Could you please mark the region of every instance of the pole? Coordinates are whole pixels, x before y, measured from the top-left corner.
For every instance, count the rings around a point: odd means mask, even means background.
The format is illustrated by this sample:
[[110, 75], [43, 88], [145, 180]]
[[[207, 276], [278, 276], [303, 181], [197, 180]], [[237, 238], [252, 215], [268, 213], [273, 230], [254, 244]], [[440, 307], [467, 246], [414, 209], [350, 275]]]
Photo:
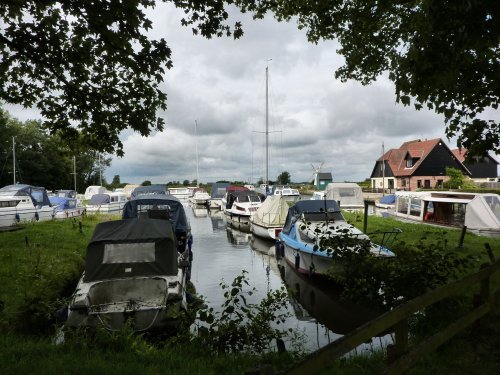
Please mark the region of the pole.
[[16, 164], [15, 147], [15, 137], [12, 137], [12, 141], [13, 147], [12, 145], [13, 155], [13, 183], [15, 186], [16, 182]]
[[382, 142], [382, 179], [383, 185], [382, 183], [383, 193], [382, 191], [383, 197], [385, 194], [385, 162], [384, 153], [385, 155], [384, 148], [384, 142]]
[[75, 193], [77, 192], [77, 188], [76, 175], [76, 158], [77, 157], [73, 156], [73, 162], [74, 170], [73, 175], [74, 173], [74, 187]]
[[268, 66], [266, 66], [266, 133], [265, 131], [266, 139], [266, 184], [268, 187], [269, 183], [269, 175], [268, 177], [269, 171], [269, 149], [268, 144], [269, 142], [268, 137], [269, 139], [268, 122]]
[[198, 159], [198, 155], [197, 138], [197, 120], [195, 120], [195, 139], [196, 157], [196, 164], [197, 182], [197, 187], [199, 187], [199, 168], [198, 163], [199, 165]]
[[100, 152], [98, 155], [99, 172], [99, 176], [100, 186], [102, 186], [102, 174], [101, 161]]

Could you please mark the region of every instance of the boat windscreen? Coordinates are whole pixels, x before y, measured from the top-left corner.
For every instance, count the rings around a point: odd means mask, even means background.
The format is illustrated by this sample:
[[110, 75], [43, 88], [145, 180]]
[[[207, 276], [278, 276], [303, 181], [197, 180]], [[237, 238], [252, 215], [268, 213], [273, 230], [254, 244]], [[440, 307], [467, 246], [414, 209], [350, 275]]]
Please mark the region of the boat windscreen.
[[303, 216], [306, 221], [322, 221], [326, 219], [326, 220], [333, 221], [340, 220], [344, 220], [344, 218], [341, 213], [342, 212], [335, 211], [337, 212], [327, 212], [325, 215], [325, 212], [307, 212], [303, 213]]

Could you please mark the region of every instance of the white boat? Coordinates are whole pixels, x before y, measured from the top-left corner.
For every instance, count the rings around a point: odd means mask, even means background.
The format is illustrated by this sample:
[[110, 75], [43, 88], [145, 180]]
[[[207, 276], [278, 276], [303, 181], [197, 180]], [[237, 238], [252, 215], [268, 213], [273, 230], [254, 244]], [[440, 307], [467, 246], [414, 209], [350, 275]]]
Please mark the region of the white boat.
[[272, 240], [276, 240], [284, 225], [287, 215], [289, 206], [284, 196], [280, 195], [275, 195], [268, 197], [251, 217], [250, 220], [250, 227], [253, 234], [260, 237]]
[[122, 192], [106, 192], [108, 193], [96, 194], [87, 202], [86, 208], [86, 212], [89, 214], [102, 213], [104, 214], [121, 213], [122, 210], [127, 200], [126, 194]]
[[313, 200], [321, 200], [325, 199], [325, 192], [323, 191], [314, 191], [310, 199]]
[[76, 198], [63, 197], [59, 196], [49, 197], [51, 204], [54, 208], [54, 219], [66, 219], [75, 217], [79, 217], [83, 215], [85, 211], [85, 206], [79, 202]]
[[242, 223], [248, 225], [251, 215], [255, 213], [262, 203], [260, 195], [254, 191], [242, 187], [232, 186], [227, 188], [226, 199], [226, 204], [224, 210], [227, 219], [235, 223]]
[[71, 298], [68, 310], [68, 317], [65, 323], [65, 329], [83, 327], [94, 329], [100, 327], [113, 331], [121, 329], [127, 322], [131, 322], [133, 330], [143, 332], [177, 330], [182, 313], [186, 308], [186, 291], [187, 273], [179, 257], [176, 237], [171, 221], [163, 219], [140, 218], [138, 219], [126, 219], [99, 223], [87, 248], [85, 270]]
[[88, 186], [85, 191], [84, 198], [85, 200], [89, 200], [96, 194], [101, 194], [106, 193], [108, 192], [106, 188], [102, 186], [92, 185], [90, 186]]
[[175, 187], [169, 187], [168, 190], [170, 194], [171, 195], [179, 199], [187, 199], [192, 196], [192, 188], [188, 187], [179, 187], [173, 188]]
[[399, 191], [395, 193], [396, 199], [395, 209], [392, 213], [396, 218], [424, 223], [432, 225], [461, 228], [466, 226], [468, 230], [476, 234], [494, 237], [500, 237], [500, 199], [498, 194], [486, 193], [470, 193], [446, 191], [429, 191], [419, 192]]
[[300, 199], [300, 192], [296, 189], [294, 189], [288, 186], [274, 186], [272, 190], [272, 195], [277, 195], [281, 196], [287, 201], [291, 202], [295, 202]]
[[358, 184], [354, 183], [338, 183], [334, 182], [328, 184], [325, 189], [325, 193], [326, 199], [336, 201], [339, 205], [341, 210], [344, 210], [348, 212], [355, 212], [364, 210], [364, 200], [362, 190]]
[[23, 184], [7, 185], [0, 189], [0, 227], [7, 227], [16, 225], [20, 223], [34, 221], [44, 221], [53, 219], [54, 208], [50, 203], [46, 190], [42, 187], [37, 187]]
[[130, 195], [130, 199], [132, 199], [140, 195], [169, 195], [170, 193], [168, 189], [167, 189], [165, 185], [155, 184], [156, 185], [139, 186], [135, 187], [131, 192]]
[[231, 186], [230, 185], [229, 183], [222, 182], [218, 182], [216, 183], [212, 183], [211, 190], [211, 195], [209, 203], [211, 209], [218, 209], [223, 210], [224, 206], [222, 201], [225, 196], [227, 187]]
[[[342, 267], [339, 262], [335, 261], [333, 254], [340, 255], [342, 251], [350, 251], [357, 244], [364, 243], [364, 239], [368, 242], [370, 254], [380, 257], [393, 257], [394, 253], [383, 246], [371, 242], [368, 236], [358, 229], [346, 222], [336, 201], [330, 200], [303, 200], [295, 203], [289, 210], [285, 224], [279, 236], [281, 242], [278, 255], [282, 258], [299, 272], [305, 274], [313, 273], [320, 276], [325, 276], [331, 273], [342, 273]], [[320, 245], [321, 238], [334, 239], [339, 239], [339, 247], [322, 249]]]
[[205, 189], [201, 188], [196, 188], [194, 191], [193, 195], [190, 199], [189, 197], [190, 202], [196, 205], [205, 205], [209, 204], [209, 199], [210, 201], [211, 197]]

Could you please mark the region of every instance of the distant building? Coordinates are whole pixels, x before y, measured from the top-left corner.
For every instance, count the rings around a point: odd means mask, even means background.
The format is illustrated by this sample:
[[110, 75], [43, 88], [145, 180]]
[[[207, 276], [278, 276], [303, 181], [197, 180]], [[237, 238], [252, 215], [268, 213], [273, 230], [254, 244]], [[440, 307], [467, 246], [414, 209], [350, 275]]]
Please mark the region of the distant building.
[[452, 150], [453, 154], [456, 156], [459, 161], [463, 163], [466, 168], [471, 172], [471, 178], [475, 183], [479, 184], [481, 183], [496, 182], [500, 181], [498, 174], [498, 167], [499, 163], [495, 159], [489, 155], [482, 157], [473, 157], [471, 161], [467, 161], [465, 160], [468, 150], [463, 148], [461, 149], [456, 149]]
[[441, 188], [444, 182], [450, 178], [446, 174], [446, 168], [453, 168], [461, 170], [463, 174], [470, 177], [471, 172], [440, 138], [429, 140], [416, 140], [403, 143], [398, 149], [391, 149], [376, 161], [375, 165], [370, 178], [373, 189], [407, 190], [413, 191], [422, 188]]
[[333, 182], [332, 174], [330, 173], [319, 172], [315, 173], [314, 183], [316, 190], [325, 190], [326, 186], [330, 183]]

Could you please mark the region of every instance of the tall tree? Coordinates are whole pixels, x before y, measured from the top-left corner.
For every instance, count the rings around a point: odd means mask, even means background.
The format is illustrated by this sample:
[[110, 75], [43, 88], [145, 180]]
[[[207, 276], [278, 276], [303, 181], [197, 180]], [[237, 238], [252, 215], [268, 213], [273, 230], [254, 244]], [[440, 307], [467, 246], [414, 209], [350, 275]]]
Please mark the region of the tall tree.
[[[20, 104], [29, 107], [36, 106], [45, 118], [44, 126], [53, 133], [59, 131], [67, 142], [74, 143], [81, 138], [94, 149], [123, 155], [123, 145], [119, 138], [120, 131], [129, 127], [147, 137], [152, 130], [163, 130], [163, 120], [157, 116], [157, 111], [166, 109], [166, 94], [159, 89], [166, 69], [172, 67], [171, 52], [164, 39], [152, 40], [145, 35], [153, 23], [146, 17], [144, 10], [155, 6], [156, 0], [105, 1], [101, 0], [25, 0], [2, 0], [0, 7], [0, 99], [8, 103]], [[185, 9], [187, 16], [180, 22], [206, 37], [228, 35], [240, 36], [242, 32], [239, 23], [235, 24], [234, 30], [223, 24], [228, 17], [223, 0], [193, 1], [183, 2], [172, 0], [175, 6]]]
[[315, 44], [322, 39], [336, 39], [340, 44], [339, 52], [345, 59], [345, 64], [334, 74], [343, 81], [354, 79], [368, 85], [385, 72], [395, 85], [396, 100], [405, 105], [413, 104], [417, 110], [426, 107], [444, 116], [447, 137], [458, 136], [458, 144], [468, 149], [471, 155], [483, 155], [489, 150], [500, 153], [500, 132], [498, 120], [480, 116], [487, 109], [497, 109], [500, 101], [500, 2], [489, 0], [397, 0], [393, 1], [343, 0], [320, 1], [314, 0], [293, 1], [285, 0], [236, 0], [243, 11], [255, 11], [255, 18], [262, 18], [267, 11], [272, 11], [277, 19], [288, 21], [296, 16], [299, 28], [307, 30], [308, 39]]
[[291, 177], [289, 172], [285, 171], [282, 171], [277, 178], [277, 184], [284, 185], [288, 185], [291, 181]]

